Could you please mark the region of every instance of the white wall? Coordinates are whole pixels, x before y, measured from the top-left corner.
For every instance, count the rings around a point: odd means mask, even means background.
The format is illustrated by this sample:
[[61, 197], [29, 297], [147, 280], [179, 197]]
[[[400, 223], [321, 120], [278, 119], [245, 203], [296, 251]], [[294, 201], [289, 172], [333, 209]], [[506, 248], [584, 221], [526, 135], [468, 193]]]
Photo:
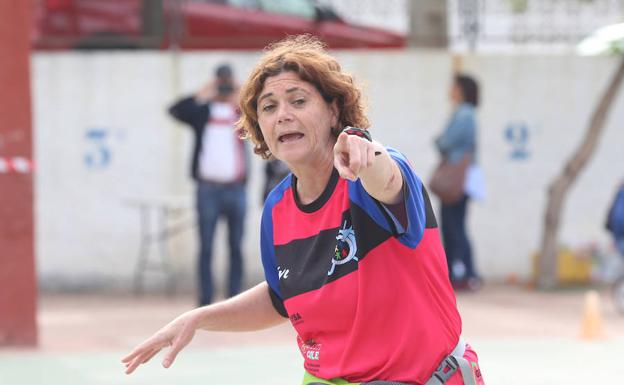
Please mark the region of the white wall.
[[[43, 289], [102, 288], [129, 288], [139, 246], [139, 210], [126, 204], [129, 198], [176, 196], [187, 202], [189, 209], [174, 219], [192, 218], [193, 185], [187, 176], [191, 142], [191, 131], [173, 122], [166, 114], [166, 107], [177, 96], [193, 91], [212, 76], [213, 68], [224, 60], [231, 61], [239, 78], [246, 77], [259, 55], [237, 52], [186, 53], [176, 56], [163, 52], [123, 52], [115, 53], [89, 53], [37, 54], [33, 57], [34, 119], [37, 163], [36, 188], [38, 274]], [[481, 80], [484, 102], [479, 112], [481, 149], [480, 159], [488, 182], [488, 200], [471, 206], [470, 224], [478, 267], [487, 278], [500, 279], [513, 272], [526, 277], [530, 272], [530, 256], [539, 246], [546, 187], [582, 139], [590, 114], [615, 65], [615, 60], [562, 57], [481, 56], [465, 58], [466, 68]], [[447, 99], [451, 59], [447, 53], [430, 51], [384, 52], [336, 52], [344, 68], [356, 75], [368, 98], [373, 137], [404, 152], [411, 159], [417, 172], [426, 180], [437, 160], [432, 141], [442, 128], [450, 111]], [[561, 241], [573, 245], [591, 241], [607, 241], [601, 226], [617, 180], [624, 176], [624, 97], [618, 97], [597, 152], [569, 196], [563, 220]], [[259, 206], [262, 162], [255, 158], [249, 192], [249, 214], [245, 246], [250, 285], [261, 278], [258, 247]], [[172, 258], [182, 286], [191, 287], [195, 276], [195, 231], [189, 228], [171, 240]], [[524, 122], [529, 134], [526, 159], [512, 159], [512, 144], [504, 138], [508, 124]], [[215, 261], [218, 272], [224, 268], [224, 236], [219, 230]], [[147, 275], [150, 283], [163, 282], [160, 274]]]

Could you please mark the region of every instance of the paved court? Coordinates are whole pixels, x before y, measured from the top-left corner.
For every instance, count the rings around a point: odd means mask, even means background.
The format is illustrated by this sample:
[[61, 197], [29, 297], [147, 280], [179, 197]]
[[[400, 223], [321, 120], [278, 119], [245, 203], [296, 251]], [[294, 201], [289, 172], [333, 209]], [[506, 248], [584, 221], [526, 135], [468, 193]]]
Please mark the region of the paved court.
[[[199, 332], [189, 348], [182, 352], [170, 370], [162, 369], [159, 359], [146, 365], [130, 376], [124, 375], [120, 359], [130, 348], [177, 314], [192, 307], [192, 303], [185, 295], [176, 298], [74, 295], [70, 296], [43, 296], [40, 302], [40, 347], [36, 349], [0, 348], [0, 385], [18, 385], [165, 384], [250, 384], [263, 385], [298, 384], [302, 374], [301, 365], [292, 330], [286, 325], [260, 332], [235, 334]], [[602, 315], [604, 335], [600, 340], [585, 341], [578, 338], [583, 310], [583, 290], [573, 290], [548, 293], [537, 293], [517, 287], [489, 285], [480, 293], [460, 294], [458, 299], [464, 320], [464, 334], [478, 351], [487, 385], [550, 385], [554, 384], [581, 385], [619, 382], [624, 376], [624, 366], [620, 363], [624, 355], [624, 317], [615, 313], [606, 292], [601, 293]]]

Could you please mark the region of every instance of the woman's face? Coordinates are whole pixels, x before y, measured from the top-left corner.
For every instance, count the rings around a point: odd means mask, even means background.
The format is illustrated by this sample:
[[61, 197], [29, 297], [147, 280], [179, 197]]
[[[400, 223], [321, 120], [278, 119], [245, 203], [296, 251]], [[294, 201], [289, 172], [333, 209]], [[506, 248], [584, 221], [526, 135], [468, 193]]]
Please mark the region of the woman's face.
[[453, 82], [450, 91], [450, 98], [453, 103], [457, 105], [462, 103], [463, 101], [463, 95], [460, 86], [455, 82]]
[[258, 122], [262, 133], [270, 151], [275, 157], [286, 162], [290, 166], [304, 165], [314, 166], [332, 154], [335, 139], [331, 134], [331, 127], [335, 127], [337, 123], [337, 109], [335, 103], [327, 103], [315, 87], [310, 83], [303, 81], [295, 72], [284, 72], [275, 76], [269, 77], [265, 80], [263, 88], [259, 95], [257, 105]]

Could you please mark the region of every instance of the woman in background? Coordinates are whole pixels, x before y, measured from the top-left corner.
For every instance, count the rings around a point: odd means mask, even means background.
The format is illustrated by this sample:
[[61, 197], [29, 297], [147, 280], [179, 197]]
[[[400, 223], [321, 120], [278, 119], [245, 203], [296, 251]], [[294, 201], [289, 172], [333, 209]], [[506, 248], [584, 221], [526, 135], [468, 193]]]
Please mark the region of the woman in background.
[[[450, 92], [450, 98], [454, 107], [452, 115], [443, 133], [435, 141], [436, 146], [442, 158], [453, 164], [458, 164], [464, 161], [474, 166], [477, 164], [477, 134], [476, 109], [479, 103], [479, 86], [473, 78], [464, 74], [456, 74]], [[482, 282], [474, 266], [471, 243], [466, 230], [466, 216], [469, 201], [471, 197], [470, 192], [465, 192], [458, 201], [450, 203], [442, 203], [441, 210], [441, 228], [446, 255], [450, 279], [455, 288], [460, 289], [476, 290], [481, 287]], [[470, 165], [467, 170], [466, 180], [466, 187], [471, 183]]]

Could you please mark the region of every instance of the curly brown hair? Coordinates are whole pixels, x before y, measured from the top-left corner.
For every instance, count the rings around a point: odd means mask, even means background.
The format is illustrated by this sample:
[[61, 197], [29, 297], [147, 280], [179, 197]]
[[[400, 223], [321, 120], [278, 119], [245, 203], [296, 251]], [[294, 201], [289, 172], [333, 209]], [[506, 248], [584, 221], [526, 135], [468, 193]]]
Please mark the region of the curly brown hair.
[[361, 93], [355, 84], [352, 76], [344, 72], [336, 60], [328, 53], [324, 44], [314, 36], [306, 35], [290, 36], [267, 47], [264, 55], [253, 70], [249, 78], [242, 88], [240, 95], [240, 104], [241, 116], [236, 126], [241, 132], [241, 137], [245, 139], [251, 139], [254, 144], [254, 152], [265, 159], [271, 158], [271, 154], [260, 129], [257, 112], [257, 100], [263, 88], [266, 79], [288, 71], [296, 73], [301, 79], [314, 85], [327, 103], [336, 102], [339, 114], [338, 119], [338, 127], [332, 127], [332, 134], [337, 138], [344, 126], [351, 126], [368, 129], [370, 125], [365, 115]]

